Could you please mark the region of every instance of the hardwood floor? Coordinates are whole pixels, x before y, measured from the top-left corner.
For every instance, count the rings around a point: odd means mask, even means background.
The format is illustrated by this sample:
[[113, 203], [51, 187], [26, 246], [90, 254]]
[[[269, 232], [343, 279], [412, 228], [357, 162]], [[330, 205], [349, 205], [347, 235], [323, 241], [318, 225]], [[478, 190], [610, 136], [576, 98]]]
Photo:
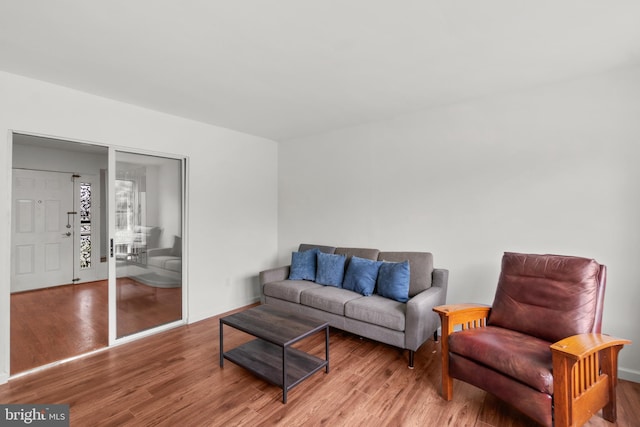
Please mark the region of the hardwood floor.
[[[295, 426], [308, 425], [348, 426], [359, 425], [382, 426], [417, 426], [528, 427], [536, 424], [508, 406], [475, 387], [455, 381], [453, 402], [446, 402], [440, 396], [440, 344], [429, 340], [416, 352], [415, 369], [407, 369], [408, 354], [392, 347], [331, 329], [330, 373], [319, 372], [290, 391], [286, 405], [281, 402], [281, 389], [268, 384], [226, 360], [224, 368], [219, 368], [219, 318], [215, 317], [168, 331], [15, 379], [0, 387], [0, 403], [68, 403], [71, 408], [71, 426], [195, 426], [272, 425]], [[620, 380], [618, 387], [618, 422], [612, 425], [596, 414], [586, 426], [635, 426], [640, 418], [640, 384]], [[299, 347], [322, 357], [324, 350], [324, 336], [319, 333], [300, 343]], [[225, 350], [251, 338], [239, 331], [225, 327]]]
[[[54, 362], [90, 352], [108, 345], [108, 285], [106, 280], [81, 284], [61, 286], [13, 294], [11, 296], [11, 371], [12, 375]], [[156, 288], [147, 286], [128, 278], [122, 278], [117, 281], [118, 291], [117, 320], [117, 336], [125, 336], [182, 318], [181, 288]]]
[[182, 288], [161, 288], [148, 286], [129, 278], [125, 277], [117, 279], [118, 292], [117, 313], [117, 336], [122, 337], [160, 325], [182, 319]]
[[106, 280], [75, 285], [69, 285], [11, 294], [11, 375], [60, 360], [89, 352], [108, 345], [108, 301]]

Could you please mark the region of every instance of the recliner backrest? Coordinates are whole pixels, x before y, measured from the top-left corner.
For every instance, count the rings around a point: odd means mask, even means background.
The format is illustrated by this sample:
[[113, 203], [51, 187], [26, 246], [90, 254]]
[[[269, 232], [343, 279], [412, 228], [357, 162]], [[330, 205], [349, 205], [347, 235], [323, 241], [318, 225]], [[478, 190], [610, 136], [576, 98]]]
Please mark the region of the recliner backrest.
[[488, 324], [514, 330], [552, 342], [580, 333], [600, 332], [601, 324], [606, 268], [592, 259], [568, 256], [523, 254], [506, 252], [502, 260], [502, 268]]

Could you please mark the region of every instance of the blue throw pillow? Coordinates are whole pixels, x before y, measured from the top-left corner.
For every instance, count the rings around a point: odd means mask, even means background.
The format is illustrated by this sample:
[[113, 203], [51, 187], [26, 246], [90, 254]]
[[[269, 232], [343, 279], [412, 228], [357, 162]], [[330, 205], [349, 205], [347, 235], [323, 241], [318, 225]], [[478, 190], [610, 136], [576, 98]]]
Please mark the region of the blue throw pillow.
[[342, 255], [329, 254], [318, 252], [317, 257], [317, 264], [316, 283], [326, 285], [338, 287], [342, 287], [342, 284], [344, 276], [344, 269], [346, 256]]
[[410, 278], [410, 269], [408, 260], [400, 263], [383, 262], [379, 269], [377, 283], [377, 293], [384, 297], [393, 299], [400, 302], [407, 302], [409, 298], [408, 298]]
[[313, 249], [301, 252], [293, 252], [292, 257], [289, 278], [289, 280], [307, 280], [314, 281], [316, 278], [316, 271], [318, 248]]
[[358, 257], [352, 256], [348, 265], [343, 282], [343, 288], [359, 293], [365, 296], [369, 296], [373, 294], [379, 269], [382, 263], [381, 261], [376, 261]]

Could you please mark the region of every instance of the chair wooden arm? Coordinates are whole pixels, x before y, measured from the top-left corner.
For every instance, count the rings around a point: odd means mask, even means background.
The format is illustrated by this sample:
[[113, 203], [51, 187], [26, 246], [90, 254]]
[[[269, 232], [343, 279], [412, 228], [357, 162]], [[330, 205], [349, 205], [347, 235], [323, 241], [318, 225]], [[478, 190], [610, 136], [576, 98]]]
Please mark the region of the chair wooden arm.
[[442, 334], [443, 338], [451, 334], [454, 330], [455, 326], [461, 325], [463, 330], [475, 327], [481, 327], [486, 326], [486, 321], [491, 309], [488, 305], [463, 303], [461, 304], [454, 304], [437, 306], [432, 309], [440, 315], [442, 324]]
[[442, 367], [442, 396], [447, 400], [451, 400], [453, 391], [453, 380], [449, 375], [449, 358], [448, 337], [453, 333], [456, 326], [461, 325], [462, 329], [467, 329], [486, 326], [486, 320], [491, 310], [491, 306], [476, 304], [451, 304], [433, 307], [433, 311], [439, 314], [441, 321], [441, 345]]
[[617, 361], [619, 351], [627, 344], [631, 344], [631, 340], [616, 338], [601, 334], [588, 333], [576, 335], [566, 338], [551, 345], [553, 364], [554, 394], [554, 410], [556, 426], [563, 426], [582, 425], [598, 410], [603, 409], [603, 418], [614, 423], [617, 417], [616, 410]]
[[608, 347], [631, 344], [630, 340], [613, 337], [602, 334], [589, 333], [576, 335], [566, 338], [551, 345], [552, 351], [561, 353], [576, 360], [583, 359], [592, 353], [601, 351]]

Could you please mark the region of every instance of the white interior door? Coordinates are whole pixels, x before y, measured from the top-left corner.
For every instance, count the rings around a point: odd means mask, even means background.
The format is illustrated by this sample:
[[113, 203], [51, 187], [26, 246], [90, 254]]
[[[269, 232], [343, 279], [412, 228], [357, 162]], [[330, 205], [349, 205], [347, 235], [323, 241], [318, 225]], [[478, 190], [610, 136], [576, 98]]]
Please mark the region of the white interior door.
[[73, 278], [73, 215], [67, 213], [74, 211], [73, 200], [74, 183], [70, 174], [64, 173], [13, 169], [13, 208], [11, 286], [12, 292], [42, 288], [72, 283]]

